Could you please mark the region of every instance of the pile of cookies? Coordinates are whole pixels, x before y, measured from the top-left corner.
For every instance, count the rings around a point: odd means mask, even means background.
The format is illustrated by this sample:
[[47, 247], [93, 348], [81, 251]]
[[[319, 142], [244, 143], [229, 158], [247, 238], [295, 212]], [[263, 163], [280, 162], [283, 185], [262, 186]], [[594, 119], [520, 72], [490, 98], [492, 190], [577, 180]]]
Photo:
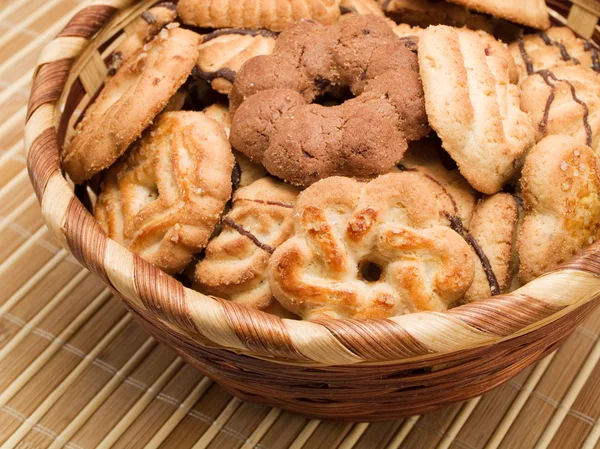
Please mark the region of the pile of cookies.
[[126, 27], [125, 32], [115, 43], [104, 87], [89, 105], [61, 154], [63, 170], [74, 183], [97, 188], [90, 208], [109, 237], [199, 291], [287, 318], [382, 318], [421, 311], [438, 311], [508, 292], [554, 268], [600, 238], [600, 60], [598, 47], [563, 27], [551, 27], [544, 1], [492, 0], [299, 0], [276, 2], [218, 0], [182, 0], [157, 4]]

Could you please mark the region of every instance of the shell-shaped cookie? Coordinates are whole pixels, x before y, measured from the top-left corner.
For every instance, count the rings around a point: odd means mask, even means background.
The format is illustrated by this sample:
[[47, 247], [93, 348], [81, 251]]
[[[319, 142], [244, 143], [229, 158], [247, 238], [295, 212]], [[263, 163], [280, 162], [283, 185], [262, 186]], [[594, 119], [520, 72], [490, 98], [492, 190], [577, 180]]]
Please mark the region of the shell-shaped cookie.
[[529, 114], [536, 133], [536, 140], [540, 141], [544, 136], [550, 135], [563, 134], [575, 137], [577, 141], [590, 147], [600, 155], [600, 73], [595, 72], [591, 69], [580, 65], [556, 67], [549, 70], [542, 70], [527, 78], [521, 85], [521, 108]]
[[276, 34], [263, 30], [249, 30], [221, 29], [204, 36], [199, 49], [199, 56], [195, 75], [205, 79], [210, 82], [213, 89], [224, 94], [229, 94], [237, 72], [244, 63], [249, 59], [256, 56], [270, 54], [275, 46]]
[[510, 45], [509, 49], [516, 63], [520, 82], [535, 72], [560, 66], [581, 65], [591, 68], [600, 74], [600, 51], [594, 43], [578, 38], [569, 27], [553, 27], [544, 32], [526, 35]]
[[519, 88], [510, 82], [509, 64], [505, 59], [490, 52], [478, 34], [444, 26], [435, 26], [425, 30], [420, 34], [418, 51], [420, 72], [424, 88], [426, 108], [431, 127], [438, 133], [444, 148], [456, 162], [462, 174], [475, 189], [487, 194], [497, 193], [516, 173], [520, 165], [520, 158], [534, 144], [534, 132], [528, 116], [520, 108]]
[[140, 50], [156, 35], [167, 25], [175, 21], [177, 14], [175, 3], [167, 2], [163, 2], [145, 11], [135, 20], [124, 29], [125, 39], [118, 45], [113, 54], [112, 64], [109, 70], [109, 75], [113, 75], [125, 60], [126, 61], [133, 55]]
[[461, 236], [449, 227], [453, 206], [451, 200], [438, 183], [417, 173], [407, 172], [385, 174], [366, 184], [350, 178], [332, 177], [317, 182], [299, 195], [294, 211], [295, 235], [277, 248], [269, 261], [269, 281], [274, 295], [285, 308], [306, 319], [333, 318], [382, 318], [420, 311], [443, 310], [464, 295], [473, 280], [473, 262], [469, 246]]
[[302, 19], [310, 19], [326, 25], [334, 23], [340, 15], [340, 0], [296, 0], [274, 1], [238, 0], [178, 0], [178, 13], [184, 23], [205, 28], [232, 28], [259, 29], [263, 28], [275, 31], [281, 31], [291, 24]]
[[76, 184], [87, 180], [115, 162], [152, 122], [156, 115], [163, 110], [169, 101], [190, 75], [198, 56], [198, 34], [177, 27], [162, 30], [146, 47], [135, 55], [117, 71], [116, 75], [108, 80], [97, 98], [88, 108], [81, 122], [77, 125], [73, 139], [61, 154], [63, 168]]
[[231, 195], [231, 176], [234, 160], [228, 140], [221, 126], [200, 112], [186, 111], [162, 113], [155, 123], [133, 147], [127, 157], [109, 169], [103, 182], [95, 213], [97, 219], [110, 238], [122, 244], [138, 255], [169, 273], [181, 272], [192, 260], [193, 256], [205, 247]]
[[200, 291], [227, 299], [261, 310], [271, 309], [274, 304], [266, 273], [268, 261], [275, 248], [289, 238], [293, 231], [293, 220], [292, 213], [298, 190], [273, 178], [262, 178], [248, 186], [240, 189], [234, 194], [232, 207], [223, 220], [223, 228], [220, 234], [211, 240], [206, 249], [205, 257], [197, 265], [195, 271], [195, 280]]
[[532, 149], [525, 162], [521, 183], [525, 208], [525, 215], [518, 241], [518, 253], [520, 261], [519, 278], [523, 283], [528, 282], [568, 260], [582, 249], [600, 239], [600, 160], [591, 149], [570, 136], [554, 135], [545, 138]]

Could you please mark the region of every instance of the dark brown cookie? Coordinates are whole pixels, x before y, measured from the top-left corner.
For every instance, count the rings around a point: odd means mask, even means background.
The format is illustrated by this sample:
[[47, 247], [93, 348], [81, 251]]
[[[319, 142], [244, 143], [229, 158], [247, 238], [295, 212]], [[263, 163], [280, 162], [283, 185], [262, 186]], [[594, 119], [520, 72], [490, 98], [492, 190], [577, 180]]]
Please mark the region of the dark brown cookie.
[[[325, 27], [317, 23], [304, 21], [291, 26], [280, 35], [272, 55], [252, 58], [238, 72], [230, 98], [230, 108], [233, 114], [231, 141], [234, 148], [263, 164], [271, 174], [297, 185], [306, 186], [331, 175], [366, 176], [386, 173], [399, 162], [407, 148], [407, 141], [420, 139], [429, 132], [425, 111], [422, 86], [419, 78], [417, 58], [396, 35], [385, 18], [347, 14], [336, 25]], [[324, 94], [340, 93], [345, 88], [355, 97], [330, 107], [318, 103]]]

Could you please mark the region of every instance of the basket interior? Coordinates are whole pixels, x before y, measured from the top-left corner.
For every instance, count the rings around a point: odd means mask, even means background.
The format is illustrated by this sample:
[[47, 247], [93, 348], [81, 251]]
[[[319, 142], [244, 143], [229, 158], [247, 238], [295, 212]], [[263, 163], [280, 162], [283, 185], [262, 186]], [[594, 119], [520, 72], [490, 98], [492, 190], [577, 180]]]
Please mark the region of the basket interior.
[[[114, 50], [125, 37], [129, 24], [138, 17], [140, 13], [160, 0], [142, 0], [127, 9], [118, 12], [102, 30], [90, 41], [88, 46], [77, 60], [68, 77], [64, 90], [56, 106], [56, 127], [58, 131], [58, 143], [60, 147], [69, 143], [73, 135], [75, 127], [87, 107], [91, 103], [102, 87], [111, 61], [111, 55]], [[494, 339], [485, 339], [469, 344], [470, 349], [487, 345], [493, 341], [498, 342], [531, 332], [576, 310], [579, 304], [575, 302], [565, 307], [537, 311], [539, 318], [535, 323], [506, 331], [505, 335]], [[508, 296], [500, 296], [490, 299], [490, 321], [509, 313], [516, 297], [524, 304], [528, 301], [529, 294], [526, 285], [525, 290], [521, 289]], [[246, 316], [251, 321], [258, 319], [270, 322], [283, 321], [259, 311], [237, 310], [245, 307], [231, 304], [226, 306], [240, 316]], [[564, 2], [550, 1], [549, 5], [553, 7], [552, 19], [555, 24], [565, 25], [568, 21], [563, 15], [569, 8]], [[476, 307], [467, 304], [437, 315], [460, 316], [469, 325], [476, 326], [468, 320], [469, 313], [475, 314]], [[76, 192], [84, 205], [89, 205], [89, 189]], [[343, 333], [343, 325], [322, 324], [335, 334]], [[417, 356], [407, 356], [405, 360], [416, 362], [430, 358], [432, 354], [424, 354]], [[186, 291], [186, 297], [200, 294], [181, 285], [179, 281], [175, 281]], [[410, 324], [411, 318], [397, 317], [396, 324]], [[600, 42], [600, 30], [597, 27], [595, 37]], [[394, 354], [393, 357], [396, 361], [401, 354]], [[257, 358], [265, 355], [256, 353]], [[205, 342], [208, 347], [211, 342]], [[547, 287], [545, 292], [549, 294]]]

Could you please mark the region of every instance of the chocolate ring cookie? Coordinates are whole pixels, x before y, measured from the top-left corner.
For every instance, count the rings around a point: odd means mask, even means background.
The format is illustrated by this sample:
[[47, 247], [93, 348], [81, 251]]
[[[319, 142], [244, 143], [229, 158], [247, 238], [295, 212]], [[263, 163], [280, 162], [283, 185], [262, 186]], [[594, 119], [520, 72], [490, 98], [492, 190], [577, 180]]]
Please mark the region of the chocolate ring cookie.
[[[408, 140], [418, 140], [429, 132], [416, 54], [407, 49], [383, 17], [346, 14], [337, 24], [326, 27], [310, 21], [302, 21], [286, 29], [279, 37], [272, 55], [252, 58], [238, 72], [230, 98], [230, 109], [233, 115], [230, 139], [234, 148], [263, 164], [270, 173], [296, 185], [307, 186], [323, 178], [334, 175], [359, 176], [363, 177], [386, 173], [398, 163], [406, 150]], [[345, 86], [355, 97], [331, 108], [314, 102], [325, 93], [337, 90]]]
[[230, 146], [222, 126], [200, 112], [179, 111], [160, 114], [155, 123], [131, 149], [127, 156], [107, 171], [94, 215], [110, 238], [129, 248], [133, 252], [169, 273], [181, 272], [191, 261], [194, 254], [199, 252], [207, 243], [231, 194], [231, 175], [234, 162]]
[[171, 98], [186, 80], [191, 72], [198, 57], [198, 45], [199, 35], [191, 31], [175, 27], [170, 29], [164, 29], [144, 48], [121, 67], [114, 76], [108, 80], [98, 97], [88, 108], [82, 121], [77, 125], [74, 138], [62, 154], [62, 166], [75, 184], [82, 183], [109, 166], [115, 162], [152, 122], [156, 115], [163, 110]]

